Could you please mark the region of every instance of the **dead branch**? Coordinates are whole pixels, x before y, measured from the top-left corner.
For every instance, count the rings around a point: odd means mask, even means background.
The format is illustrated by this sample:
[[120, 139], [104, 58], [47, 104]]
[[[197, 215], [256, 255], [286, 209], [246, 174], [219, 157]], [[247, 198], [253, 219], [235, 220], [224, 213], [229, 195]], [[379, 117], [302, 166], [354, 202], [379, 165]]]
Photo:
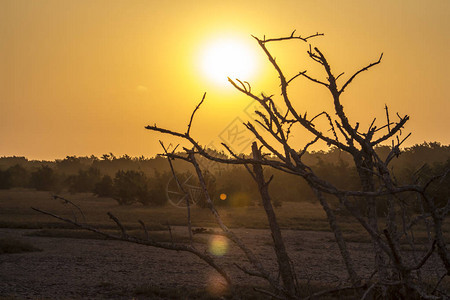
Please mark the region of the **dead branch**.
[[198, 110], [205, 99], [206, 95], [206, 91], [203, 95], [203, 96], [200, 102], [196, 107], [193, 112], [190, 118], [190, 119], [187, 130], [186, 135], [189, 136], [192, 123], [194, 116], [197, 110]]
[[[86, 222], [86, 219], [84, 214], [81, 208], [77, 205], [71, 201], [65, 198], [61, 197], [57, 195], [53, 195], [54, 200], [55, 199], [59, 199], [62, 200], [65, 204], [69, 204], [78, 209], [78, 210], [82, 216], [83, 217], [83, 221]], [[74, 213], [74, 215], [76, 221], [76, 216]]]
[[138, 220], [138, 221], [141, 225], [143, 229], [145, 234], [146, 240], [149, 240], [150, 239], [148, 231], [145, 224], [142, 220]]
[[250, 262], [258, 271], [269, 283], [273, 287], [277, 290], [281, 291], [285, 291], [285, 289], [279, 285], [275, 278], [268, 273], [260, 261], [256, 257], [250, 249], [231, 231], [223, 222], [210, 197], [203, 175], [193, 152], [191, 151], [188, 153], [189, 157], [189, 161], [194, 167], [206, 200], [209, 206], [210, 211], [212, 212], [218, 225], [231, 241], [237, 245], [244, 253]]
[[[172, 173], [180, 190], [183, 192], [185, 199], [186, 197], [187, 217], [187, 221], [189, 236], [191, 244], [192, 244], [192, 235], [191, 224], [190, 203], [190, 197], [189, 193], [186, 192], [183, 186], [176, 175], [173, 165], [170, 158], [168, 156], [168, 162]], [[161, 140], [160, 143], [165, 152], [166, 156], [168, 154], [167, 150]], [[188, 132], [191, 125], [193, 114], [192, 115], [188, 128]], [[198, 108], [203, 101], [206, 94], [207, 93], [205, 93], [203, 98], [199, 105], [198, 105], [196, 109]]]
[[383, 54], [382, 52], [378, 60], [379, 61], [374, 62], [359, 70], [350, 77], [347, 81], [342, 87], [339, 91], [339, 94], [342, 94], [347, 86], [352, 82], [354, 78], [360, 74], [361, 72], [369, 70], [372, 67], [379, 64], [380, 63], [383, 56]]
[[107, 214], [116, 224], [121, 231], [122, 235], [122, 238], [126, 239], [128, 236], [128, 234], [127, 234], [125, 229], [121, 223], [112, 213], [108, 212]]
[[305, 72], [303, 72], [297, 75], [302, 76], [313, 82], [324, 86], [328, 88], [329, 86], [330, 85], [326, 83], [314, 78], [307, 75], [305, 70]]
[[436, 240], [434, 240], [430, 248], [426, 254], [423, 257], [419, 263], [414, 266], [407, 268], [408, 271], [411, 271], [420, 269], [426, 262], [432, 254], [435, 248], [436, 242]]
[[336, 217], [322, 193], [316, 189], [312, 185], [311, 188], [312, 189], [323, 208], [327, 216], [328, 221], [330, 226], [333, 232], [340, 251], [340, 253], [345, 265], [351, 282], [353, 286], [357, 286], [361, 284], [361, 279], [356, 272], [354, 268], [354, 263], [348, 250], [347, 245], [344, 238], [341, 230], [337, 223]]
[[[320, 36], [324, 36], [324, 33], [317, 33], [310, 35], [306, 37], [301, 37], [301, 35], [297, 36], [294, 36], [294, 35], [296, 31], [295, 29], [291, 34], [290, 36], [286, 37], [277, 38], [265, 39], [264, 37], [263, 42], [263, 43], [274, 42], [278, 41], [293, 40], [297, 39], [303, 41], [303, 42], [307, 42], [309, 39]], [[252, 36], [253, 37], [258, 40], [256, 37]]]
[[[64, 222], [69, 223], [79, 228], [93, 232], [97, 233], [109, 239], [123, 241], [142, 245], [160, 248], [169, 250], [182, 251], [188, 252], [194, 254], [213, 268], [226, 280], [229, 285], [231, 285], [231, 280], [227, 274], [220, 266], [216, 264], [213, 258], [208, 255], [204, 252], [198, 250], [191, 245], [187, 245], [178, 243], [173, 243], [157, 242], [151, 239], [147, 240], [143, 240], [136, 237], [124, 234], [123, 230], [121, 236], [114, 235], [97, 229], [88, 225], [79, 223], [69, 219], [61, 217], [52, 213], [32, 207], [32, 209], [38, 212], [52, 217], [60, 220]], [[113, 219], [119, 227], [120, 221], [111, 214], [109, 212], [110, 217], [113, 216]]]
[[[283, 240], [276, 216], [271, 203], [270, 196], [268, 192], [268, 188], [270, 181], [265, 181], [264, 177], [263, 170], [260, 164], [253, 164], [253, 171], [259, 190], [268, 221], [274, 245], [275, 253], [277, 257], [277, 260], [281, 277], [286, 288], [291, 297], [296, 296], [298, 288], [296, 284], [294, 277], [295, 272], [292, 265]], [[252, 155], [257, 160], [261, 160], [261, 153], [257, 146], [256, 142], [253, 142], [252, 147]]]

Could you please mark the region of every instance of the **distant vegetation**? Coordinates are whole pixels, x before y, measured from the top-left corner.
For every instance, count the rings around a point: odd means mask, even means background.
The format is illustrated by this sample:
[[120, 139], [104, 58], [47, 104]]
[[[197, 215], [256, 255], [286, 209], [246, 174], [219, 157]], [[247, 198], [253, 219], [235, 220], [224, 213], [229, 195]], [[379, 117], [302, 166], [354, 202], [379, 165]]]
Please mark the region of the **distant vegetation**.
[[[112, 198], [122, 205], [137, 203], [145, 205], [162, 205], [166, 203], [166, 186], [172, 175], [165, 157], [159, 156], [151, 158], [123, 156], [117, 157], [112, 154], [105, 154], [100, 158], [95, 156], [85, 157], [68, 156], [64, 159], [53, 161], [31, 161], [23, 157], [0, 157], [0, 189], [23, 188], [30, 188], [43, 191], [80, 193], [89, 192], [99, 196]], [[401, 183], [411, 182], [412, 179], [424, 181], [441, 173], [450, 166], [450, 146], [435, 142], [416, 145], [404, 149], [403, 153], [392, 164], [396, 180]], [[256, 185], [252, 180], [246, 169], [241, 166], [213, 165], [204, 165], [208, 171], [208, 184], [218, 205], [245, 206], [255, 204], [259, 196]], [[316, 174], [343, 189], [352, 190], [359, 189], [356, 171], [349, 155], [335, 148], [327, 152], [311, 152], [304, 155], [304, 162], [308, 161]], [[286, 201], [292, 202], [309, 201], [314, 198], [311, 190], [304, 181], [283, 172], [268, 170], [275, 176], [270, 188], [276, 205]], [[450, 194], [450, 180], [447, 175], [446, 181], [433, 191], [439, 202], [444, 203], [446, 195]], [[185, 178], [193, 171], [188, 163], [179, 160], [174, 161], [175, 167], [181, 178]], [[391, 150], [384, 146], [377, 149], [381, 156]], [[219, 200], [220, 193], [224, 193], [228, 196], [226, 201]]]

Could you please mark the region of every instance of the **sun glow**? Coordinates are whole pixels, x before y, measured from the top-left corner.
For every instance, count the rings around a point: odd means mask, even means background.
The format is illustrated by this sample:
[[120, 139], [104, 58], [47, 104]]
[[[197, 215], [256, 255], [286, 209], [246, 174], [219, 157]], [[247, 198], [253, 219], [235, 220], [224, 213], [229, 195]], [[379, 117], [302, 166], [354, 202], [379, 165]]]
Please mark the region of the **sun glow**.
[[256, 73], [257, 69], [256, 53], [248, 43], [235, 38], [222, 38], [210, 42], [204, 47], [200, 57], [201, 70], [206, 77], [217, 84], [223, 85], [227, 83], [227, 76], [233, 79], [237, 78], [243, 81], [248, 81], [252, 80]]

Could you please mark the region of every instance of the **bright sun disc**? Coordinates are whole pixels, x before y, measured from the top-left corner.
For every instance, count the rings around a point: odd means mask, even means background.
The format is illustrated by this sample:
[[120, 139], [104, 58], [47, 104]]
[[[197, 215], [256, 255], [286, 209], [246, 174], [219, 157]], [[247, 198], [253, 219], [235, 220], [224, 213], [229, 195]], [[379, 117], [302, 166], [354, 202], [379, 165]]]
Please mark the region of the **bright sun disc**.
[[212, 42], [204, 48], [204, 50], [201, 56], [201, 65], [203, 73], [210, 79], [217, 83], [222, 84], [227, 83], [227, 76], [233, 79], [237, 78], [244, 81], [249, 81], [256, 71], [256, 61], [255, 56], [251, 48], [244, 43], [236, 39], [220, 39]]

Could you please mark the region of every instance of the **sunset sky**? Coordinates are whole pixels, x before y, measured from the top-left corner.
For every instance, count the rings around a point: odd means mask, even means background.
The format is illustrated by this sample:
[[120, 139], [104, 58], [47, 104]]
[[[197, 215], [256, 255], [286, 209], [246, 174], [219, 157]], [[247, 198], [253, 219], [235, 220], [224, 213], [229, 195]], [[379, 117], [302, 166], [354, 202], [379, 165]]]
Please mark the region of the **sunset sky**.
[[[234, 1], [40, 0], [0, 0], [0, 156], [25, 156], [31, 159], [58, 159], [69, 155], [86, 156], [112, 152], [116, 155], [153, 156], [161, 151], [158, 140], [173, 141], [143, 128], [151, 124], [185, 132], [191, 112], [206, 91], [206, 101], [198, 113], [191, 132], [202, 144], [218, 146], [223, 139], [230, 138], [228, 131], [241, 121], [248, 120], [252, 103], [226, 82], [226, 72], [238, 72], [230, 75], [251, 82], [253, 91], [279, 95], [276, 75], [251, 35], [271, 37], [288, 36], [295, 28], [303, 37], [320, 31], [326, 35], [309, 41], [324, 52], [337, 75], [343, 71], [348, 76], [384, 53], [382, 63], [358, 77], [343, 96], [343, 103], [353, 124], [357, 121], [366, 129], [374, 117], [383, 121], [385, 102], [394, 116], [396, 112], [412, 116], [405, 131], [413, 133], [406, 146], [425, 141], [438, 141], [444, 144], [450, 144], [449, 92], [450, 76], [450, 0], [419, 1], [415, 0], [403, 1]], [[325, 81], [325, 75], [307, 57], [308, 44], [296, 41], [269, 45], [288, 78], [305, 69]], [[296, 107], [312, 116], [329, 107], [330, 97], [324, 89], [299, 78], [292, 87], [291, 96]], [[310, 138], [298, 132], [294, 137], [299, 148]]]

